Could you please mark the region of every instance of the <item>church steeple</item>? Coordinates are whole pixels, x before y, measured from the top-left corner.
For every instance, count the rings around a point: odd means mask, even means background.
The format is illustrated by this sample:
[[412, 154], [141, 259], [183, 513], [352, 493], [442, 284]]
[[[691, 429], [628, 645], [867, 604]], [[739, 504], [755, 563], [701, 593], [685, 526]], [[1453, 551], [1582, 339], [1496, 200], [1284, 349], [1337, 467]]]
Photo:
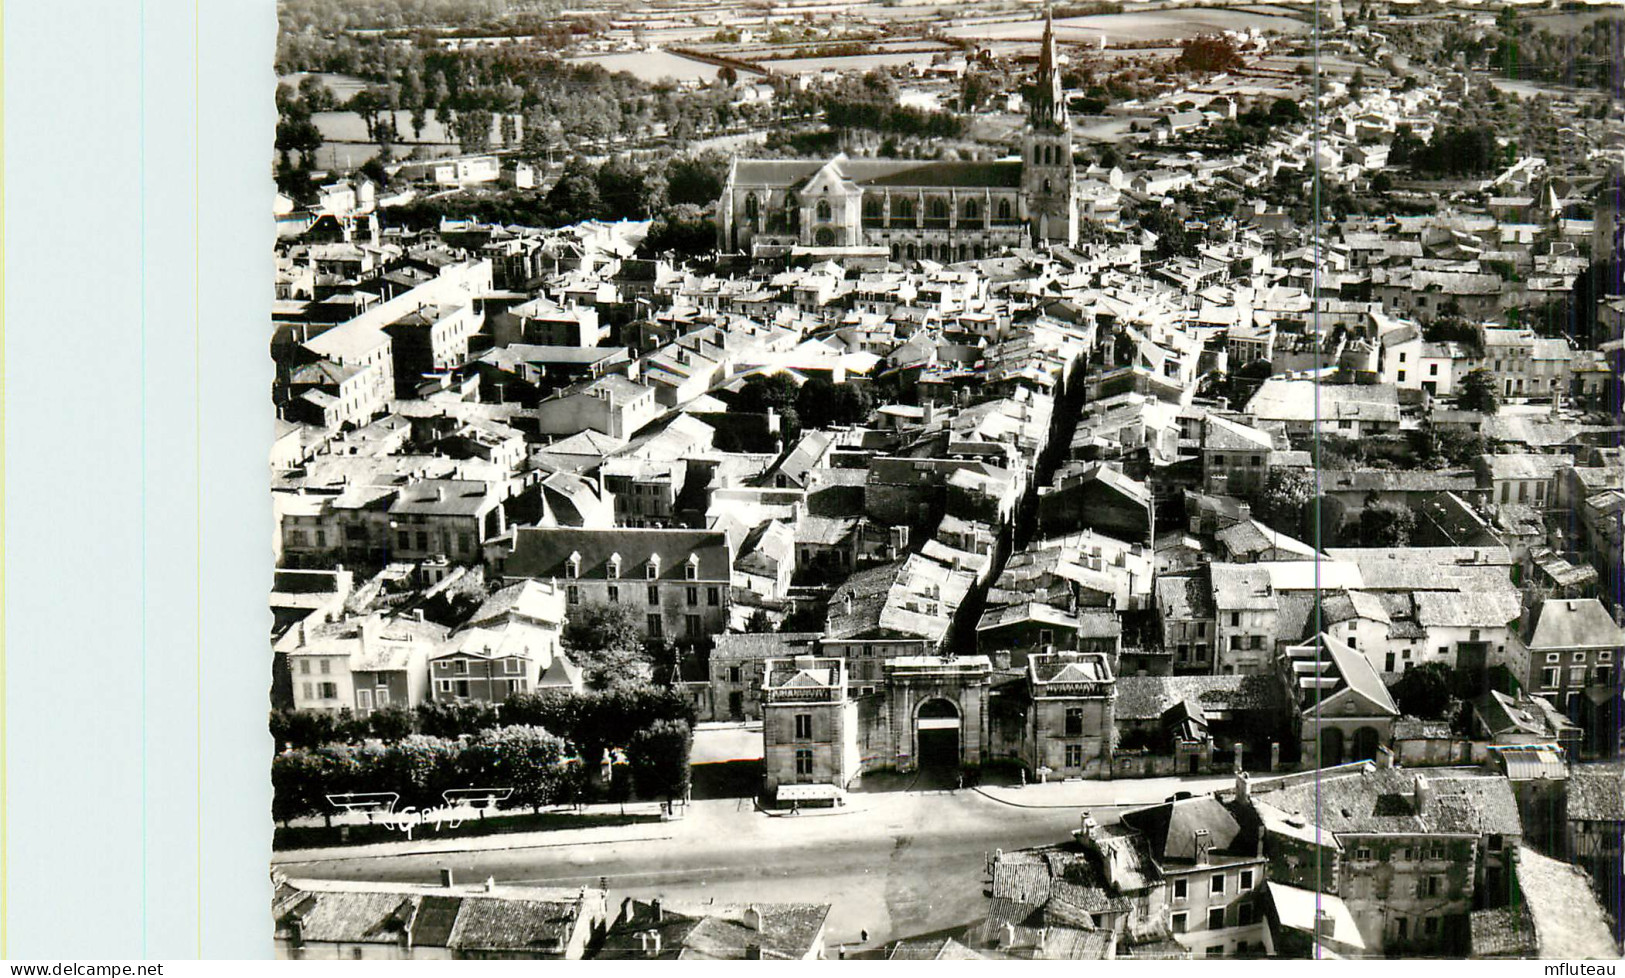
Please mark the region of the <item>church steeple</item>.
[[1052, 9], [1046, 3], [1044, 32], [1026, 130], [1023, 136], [1023, 162], [1022, 181], [1025, 217], [1030, 224], [1032, 237], [1035, 242], [1074, 244], [1076, 240], [1077, 228], [1073, 141], [1056, 51]]
[[1034, 126], [1065, 128], [1068, 123], [1065, 99], [1058, 62], [1056, 56], [1052, 6], [1046, 1], [1045, 14], [1045, 23], [1035, 83], [1034, 97], [1030, 112], [1030, 120]]

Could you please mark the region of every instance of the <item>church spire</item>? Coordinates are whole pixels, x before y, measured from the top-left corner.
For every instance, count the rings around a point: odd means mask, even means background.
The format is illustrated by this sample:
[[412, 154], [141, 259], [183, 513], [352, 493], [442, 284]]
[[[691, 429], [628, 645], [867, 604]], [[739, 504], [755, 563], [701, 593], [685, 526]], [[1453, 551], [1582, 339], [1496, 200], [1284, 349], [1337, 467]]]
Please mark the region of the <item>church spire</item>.
[[1067, 125], [1067, 118], [1064, 93], [1056, 54], [1052, 5], [1046, 0], [1045, 9], [1045, 22], [1035, 84], [1034, 97], [1030, 118], [1034, 125], [1050, 127], [1063, 127]]

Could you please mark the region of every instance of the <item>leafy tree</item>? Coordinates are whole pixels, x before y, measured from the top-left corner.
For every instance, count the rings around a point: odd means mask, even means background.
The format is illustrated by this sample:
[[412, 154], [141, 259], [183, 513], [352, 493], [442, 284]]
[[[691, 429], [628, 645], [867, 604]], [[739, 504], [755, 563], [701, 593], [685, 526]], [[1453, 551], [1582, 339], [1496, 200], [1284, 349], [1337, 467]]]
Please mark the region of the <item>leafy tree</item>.
[[611, 776], [608, 793], [610, 802], [619, 804], [621, 814], [625, 815], [625, 803], [632, 797], [633, 789], [633, 780], [629, 764], [614, 764], [611, 768]]
[[489, 147], [490, 137], [493, 121], [493, 114], [487, 109], [476, 109], [471, 111], [458, 112], [455, 119], [451, 123], [451, 131], [458, 142], [461, 150], [466, 153], [477, 153], [486, 151]]
[[653, 222], [643, 244], [643, 250], [650, 255], [674, 252], [687, 258], [708, 254], [716, 249], [717, 233], [716, 223], [698, 207], [691, 204], [681, 204], [670, 208]]
[[599, 196], [603, 204], [604, 216], [610, 219], [642, 218], [649, 215], [648, 188], [646, 184], [647, 176], [644, 169], [627, 155], [608, 160], [600, 167], [596, 177]]
[[641, 648], [644, 643], [644, 636], [636, 613], [629, 604], [588, 602], [577, 606], [572, 612], [561, 636], [564, 647], [573, 654], [579, 652], [593, 652], [606, 649]]
[[692, 734], [688, 724], [680, 720], [660, 720], [639, 731], [632, 739], [628, 747], [628, 756], [637, 793], [644, 798], [665, 797], [668, 802], [685, 795], [689, 787]]
[[581, 157], [572, 157], [545, 199], [545, 206], [554, 223], [562, 225], [603, 217], [604, 205], [599, 194], [597, 174]]
[[270, 717], [270, 730], [276, 743], [294, 748], [315, 748], [334, 742], [338, 736], [337, 724], [334, 715], [323, 712], [292, 710], [273, 711]]
[[418, 726], [423, 735], [434, 737], [457, 737], [466, 733], [470, 734], [497, 725], [497, 715], [491, 705], [483, 703], [431, 700], [417, 707]]
[[594, 689], [605, 689], [629, 683], [635, 685], [647, 682], [653, 669], [638, 615], [629, 604], [588, 603], [579, 606], [573, 611], [561, 637], [561, 641], [573, 660], [583, 669], [587, 684]]
[[1377, 503], [1364, 506], [1358, 520], [1360, 539], [1364, 545], [1380, 547], [1404, 547], [1409, 545], [1416, 526], [1416, 516], [1408, 507], [1389, 503]]
[[325, 798], [325, 788], [330, 779], [327, 759], [306, 749], [296, 749], [277, 754], [272, 760], [271, 773], [273, 819], [286, 824], [293, 819], [322, 814], [327, 815], [330, 823], [332, 811]]
[[1259, 519], [1278, 531], [1294, 537], [1302, 537], [1312, 513], [1311, 506], [1315, 498], [1315, 485], [1312, 476], [1300, 469], [1277, 468], [1272, 471], [1257, 501]]
[[1425, 720], [1450, 719], [1454, 717], [1458, 706], [1452, 695], [1451, 675], [1448, 667], [1439, 662], [1427, 662], [1405, 671], [1402, 678], [1391, 690], [1402, 713]]
[[757, 608], [747, 619], [745, 629], [746, 633], [761, 634], [771, 633], [775, 631], [773, 621], [764, 609]]
[[736, 400], [736, 408], [739, 412], [761, 414], [771, 409], [778, 413], [781, 419], [781, 431], [787, 444], [795, 439], [801, 428], [800, 417], [796, 407], [800, 391], [794, 379], [785, 373], [765, 374], [758, 373], [750, 376], [742, 386]]
[[1481, 368], [1470, 372], [1462, 381], [1457, 399], [1458, 406], [1463, 410], [1494, 414], [1498, 411], [1500, 402], [1496, 390], [1495, 377], [1488, 371]]
[[857, 424], [867, 419], [874, 403], [871, 394], [864, 388], [852, 383], [835, 384], [821, 377], [814, 377], [805, 382], [798, 391], [795, 406], [798, 417], [807, 428], [826, 428], [833, 424]]
[[318, 127], [307, 117], [301, 118], [283, 118], [277, 125], [274, 145], [284, 161], [290, 160], [292, 154], [298, 154], [300, 168], [308, 170], [313, 164], [315, 153], [323, 144], [323, 138]]
[[360, 175], [370, 180], [381, 190], [388, 185], [388, 174], [383, 160], [379, 157], [372, 157], [358, 169]]
[[414, 728], [414, 718], [412, 712], [398, 704], [373, 711], [366, 719], [369, 735], [385, 742], [398, 742], [413, 734]]
[[1181, 46], [1181, 53], [1175, 61], [1175, 66], [1182, 70], [1200, 72], [1227, 72], [1244, 67], [1245, 63], [1235, 42], [1226, 37], [1218, 35], [1201, 35], [1185, 40]]
[[728, 157], [713, 152], [681, 157], [673, 161], [667, 171], [667, 197], [672, 205], [690, 204], [702, 207], [708, 207], [720, 198], [729, 163]]
[[463, 763], [465, 775], [481, 783], [471, 783], [468, 787], [512, 787], [513, 793], [500, 804], [504, 808], [529, 807], [537, 813], [542, 806], [558, 803], [565, 795], [565, 760], [567, 753], [565, 742], [540, 727], [515, 725], [485, 731], [466, 749]]

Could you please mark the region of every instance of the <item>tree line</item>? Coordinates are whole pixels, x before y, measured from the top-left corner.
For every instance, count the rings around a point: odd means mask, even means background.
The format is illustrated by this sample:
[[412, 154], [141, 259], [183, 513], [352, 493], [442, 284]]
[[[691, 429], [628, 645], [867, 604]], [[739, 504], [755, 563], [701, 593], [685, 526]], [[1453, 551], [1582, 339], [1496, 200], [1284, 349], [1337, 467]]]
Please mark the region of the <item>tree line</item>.
[[[495, 807], [503, 810], [586, 803], [597, 797], [596, 766], [573, 754], [565, 740], [536, 725], [510, 725], [455, 739], [416, 734], [392, 743], [333, 744], [282, 751], [272, 761], [273, 818], [286, 824], [292, 819], [319, 815], [330, 818], [337, 810], [330, 797], [348, 794], [396, 794], [395, 810], [428, 810], [447, 806], [446, 792], [470, 789], [508, 789], [508, 796], [496, 800]], [[659, 720], [635, 732], [627, 741], [624, 764], [613, 765], [607, 800], [625, 802], [633, 789], [642, 797], [673, 800], [687, 793], [692, 735], [689, 723], [681, 720]]]
[[695, 714], [692, 704], [672, 689], [624, 686], [581, 694], [564, 692], [518, 693], [499, 704], [433, 701], [412, 709], [392, 707], [361, 717], [289, 710], [272, 712], [269, 728], [281, 749], [273, 763], [273, 783], [279, 820], [331, 811], [325, 795], [349, 792], [397, 792], [403, 804], [439, 806], [444, 789], [489, 786], [514, 787], [511, 808], [587, 800], [594, 789], [593, 776], [607, 749], [625, 749], [635, 772], [647, 766], [637, 791], [646, 797], [681, 794], [687, 784], [687, 765]]

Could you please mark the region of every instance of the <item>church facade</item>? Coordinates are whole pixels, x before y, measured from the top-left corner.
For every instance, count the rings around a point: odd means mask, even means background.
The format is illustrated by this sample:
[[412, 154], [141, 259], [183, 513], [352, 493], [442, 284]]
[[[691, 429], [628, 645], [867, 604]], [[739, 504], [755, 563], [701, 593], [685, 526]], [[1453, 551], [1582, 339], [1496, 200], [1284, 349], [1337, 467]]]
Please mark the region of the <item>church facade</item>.
[[1023, 135], [1020, 158], [986, 162], [857, 159], [841, 154], [827, 160], [734, 160], [716, 210], [720, 249], [727, 252], [770, 253], [798, 247], [822, 249], [882, 249], [894, 260], [964, 261], [991, 256], [1009, 247], [1077, 243], [1077, 200], [1072, 138], [1055, 50], [1053, 24], [1046, 18], [1036, 89]]

